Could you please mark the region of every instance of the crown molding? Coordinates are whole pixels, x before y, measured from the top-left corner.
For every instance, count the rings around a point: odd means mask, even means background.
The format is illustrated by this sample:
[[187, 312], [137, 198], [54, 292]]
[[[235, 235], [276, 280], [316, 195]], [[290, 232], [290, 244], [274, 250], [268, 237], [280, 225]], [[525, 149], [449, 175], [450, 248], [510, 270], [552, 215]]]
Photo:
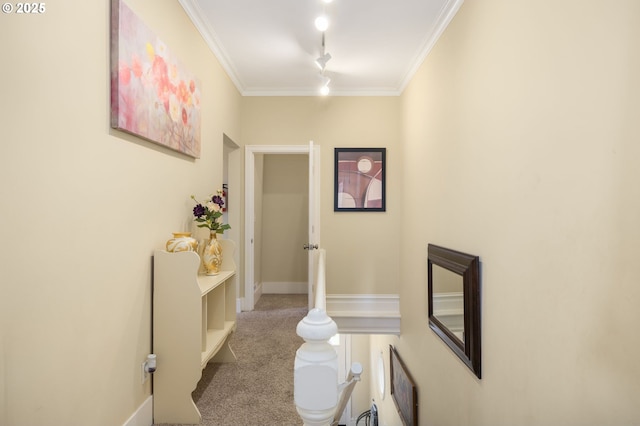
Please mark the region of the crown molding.
[[464, 2], [464, 0], [449, 0], [443, 7], [439, 15], [433, 30], [425, 39], [418, 53], [414, 59], [398, 89], [399, 92], [402, 93], [420, 67], [456, 14]]
[[245, 87], [241, 81], [238, 74], [229, 58], [229, 56], [220, 42], [214, 30], [202, 17], [204, 15], [201, 9], [195, 0], [178, 0], [192, 22], [203, 38], [208, 47], [209, 47], [237, 89], [241, 94], [245, 92]]

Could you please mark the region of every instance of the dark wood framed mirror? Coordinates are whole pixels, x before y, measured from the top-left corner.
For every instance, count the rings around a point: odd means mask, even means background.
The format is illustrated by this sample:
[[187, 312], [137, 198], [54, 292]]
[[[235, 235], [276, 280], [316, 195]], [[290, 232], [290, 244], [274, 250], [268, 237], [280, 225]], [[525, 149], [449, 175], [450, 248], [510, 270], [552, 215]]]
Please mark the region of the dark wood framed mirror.
[[430, 327], [458, 356], [475, 374], [479, 378], [481, 378], [481, 346], [480, 283], [480, 264], [479, 257], [435, 245], [428, 244], [428, 318]]

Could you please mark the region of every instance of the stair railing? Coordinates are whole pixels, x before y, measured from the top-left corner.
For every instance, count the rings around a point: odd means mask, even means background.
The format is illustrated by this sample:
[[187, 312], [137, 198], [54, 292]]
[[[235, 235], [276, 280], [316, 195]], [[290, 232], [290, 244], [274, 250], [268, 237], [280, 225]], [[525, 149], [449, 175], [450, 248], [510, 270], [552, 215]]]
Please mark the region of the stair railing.
[[340, 385], [341, 390], [340, 401], [335, 411], [335, 414], [331, 426], [338, 426], [340, 418], [345, 409], [349, 399], [356, 384], [360, 379], [363, 369], [360, 363], [355, 362], [352, 365], [346, 380], [343, 384]]

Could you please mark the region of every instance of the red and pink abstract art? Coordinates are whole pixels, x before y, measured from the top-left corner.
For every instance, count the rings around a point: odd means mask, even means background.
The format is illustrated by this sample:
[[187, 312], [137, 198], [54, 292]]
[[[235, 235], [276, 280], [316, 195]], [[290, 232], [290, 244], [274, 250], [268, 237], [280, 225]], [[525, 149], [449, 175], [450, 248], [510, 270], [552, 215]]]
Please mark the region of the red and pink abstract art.
[[195, 158], [200, 158], [200, 129], [201, 123], [199, 83], [179, 62], [171, 53], [166, 46], [140, 19], [122, 0], [112, 0], [111, 20], [111, 127], [124, 131], [165, 146]]

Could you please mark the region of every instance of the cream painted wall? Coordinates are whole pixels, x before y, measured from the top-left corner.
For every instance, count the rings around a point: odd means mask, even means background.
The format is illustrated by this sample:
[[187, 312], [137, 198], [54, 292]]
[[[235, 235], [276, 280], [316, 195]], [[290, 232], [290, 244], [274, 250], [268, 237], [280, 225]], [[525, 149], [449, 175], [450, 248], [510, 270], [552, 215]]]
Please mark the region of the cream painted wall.
[[[403, 128], [402, 180], [405, 194], [401, 219], [401, 337], [377, 340], [372, 350], [394, 343], [418, 383], [421, 425], [582, 425], [640, 425], [640, 335], [634, 331], [640, 300], [636, 263], [640, 252], [640, 167], [640, 126], [640, 4], [636, 1], [555, 1], [521, 2], [467, 0], [402, 96]], [[426, 246], [430, 242], [478, 255], [482, 263], [482, 380], [478, 380], [428, 327], [426, 316]], [[395, 425], [393, 416], [380, 424]]]
[[280, 155], [269, 154], [264, 156], [264, 173], [262, 221], [263, 225], [261, 230], [262, 254], [262, 282], [284, 283], [307, 282], [308, 276], [308, 260], [307, 251], [303, 250], [303, 246], [306, 242], [308, 234], [308, 190], [309, 161], [308, 155], [292, 155], [288, 154]]
[[[390, 378], [390, 361], [389, 344], [397, 347], [400, 340], [398, 336], [375, 335], [370, 336], [370, 355], [371, 363], [369, 372], [370, 378], [369, 387], [370, 399], [374, 399], [378, 408], [379, 422], [379, 426], [390, 426], [401, 425], [402, 421], [397, 413], [397, 408], [391, 395]], [[384, 392], [382, 395], [379, 390], [377, 362], [379, 354], [382, 354], [384, 369]], [[424, 417], [420, 414], [423, 410], [419, 407], [419, 415], [420, 425], [427, 424]], [[417, 383], [418, 395], [421, 396], [422, 383]]]
[[[332, 98], [300, 97], [245, 97], [242, 103], [241, 126], [241, 137], [245, 145], [306, 145], [310, 139], [321, 147], [321, 246], [327, 250], [327, 293], [362, 294], [397, 294], [399, 290], [399, 244], [401, 212], [401, 192], [400, 99], [396, 97], [336, 97]], [[334, 147], [387, 147], [387, 211], [376, 213], [335, 213], [333, 209]]]
[[189, 194], [206, 195], [222, 185], [222, 152], [223, 132], [239, 143], [239, 95], [177, 2], [129, 0], [128, 4], [202, 82], [202, 159], [194, 160], [109, 128], [109, 2], [82, 2], [62, 0], [47, 4], [47, 12], [40, 16], [1, 15], [0, 22], [1, 53], [3, 64], [0, 74], [0, 114], [2, 121], [0, 152], [0, 229], [6, 242], [0, 249], [2, 262], [1, 301], [3, 358], [3, 411], [0, 423], [8, 425], [121, 425], [150, 394], [150, 384], [140, 384], [140, 365], [151, 348], [150, 294], [152, 250], [163, 247], [171, 232], [190, 228], [192, 203]]

